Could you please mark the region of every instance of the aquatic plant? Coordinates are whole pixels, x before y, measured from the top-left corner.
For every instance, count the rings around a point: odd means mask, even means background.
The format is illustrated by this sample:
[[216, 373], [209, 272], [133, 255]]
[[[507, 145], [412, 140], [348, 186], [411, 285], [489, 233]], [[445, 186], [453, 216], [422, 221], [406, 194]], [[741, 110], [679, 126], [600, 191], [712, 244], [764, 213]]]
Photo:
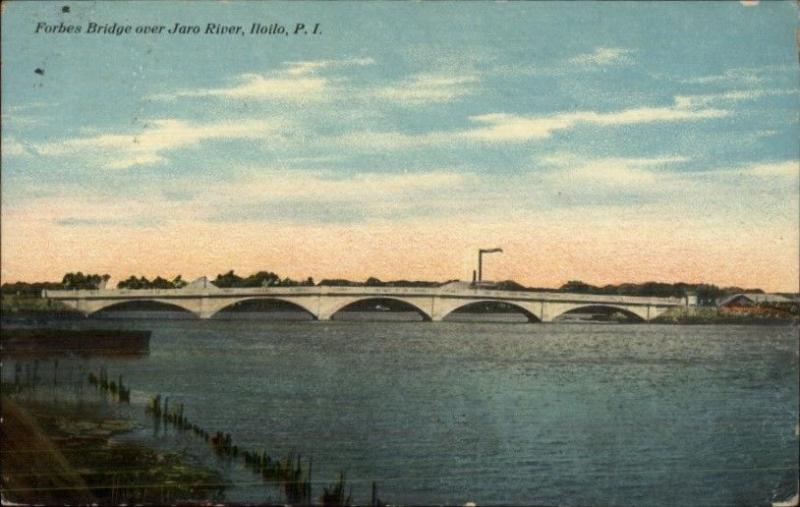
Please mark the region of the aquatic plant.
[[344, 473], [340, 472], [338, 481], [331, 486], [323, 488], [323, 494], [320, 499], [323, 506], [337, 507], [350, 505], [352, 501], [352, 486], [346, 498], [345, 495], [346, 482]]

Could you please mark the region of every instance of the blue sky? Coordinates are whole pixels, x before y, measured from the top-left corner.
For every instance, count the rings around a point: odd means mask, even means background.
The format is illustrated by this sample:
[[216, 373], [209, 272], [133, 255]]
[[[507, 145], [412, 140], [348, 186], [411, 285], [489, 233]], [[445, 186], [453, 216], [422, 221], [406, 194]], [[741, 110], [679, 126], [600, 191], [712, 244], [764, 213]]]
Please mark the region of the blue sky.
[[[266, 268], [297, 276], [469, 278], [475, 249], [487, 242], [503, 243], [510, 252], [496, 260], [494, 276], [547, 286], [578, 277], [595, 283], [660, 278], [796, 289], [798, 282], [798, 70], [795, 37], [798, 15], [795, 2], [725, 3], [255, 3], [249, 2], [145, 3], [77, 2], [64, 14], [59, 3], [4, 3], [2, 121], [3, 278], [57, 277], [66, 270], [195, 274]], [[318, 36], [35, 34], [38, 22], [87, 26], [88, 22], [139, 25], [234, 25], [320, 23]]]

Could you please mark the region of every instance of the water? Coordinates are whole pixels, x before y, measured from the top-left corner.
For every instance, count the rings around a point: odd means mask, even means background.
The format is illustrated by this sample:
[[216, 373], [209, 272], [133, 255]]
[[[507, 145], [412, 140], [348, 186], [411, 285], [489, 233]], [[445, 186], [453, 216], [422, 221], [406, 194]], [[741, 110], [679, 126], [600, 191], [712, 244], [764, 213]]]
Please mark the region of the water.
[[[315, 496], [343, 470], [357, 502], [368, 502], [372, 480], [377, 482], [380, 499], [403, 504], [502, 504], [667, 506], [680, 505], [765, 505], [792, 492], [797, 475], [798, 449], [794, 428], [798, 418], [798, 327], [560, 324], [174, 321], [119, 321], [112, 325], [153, 329], [150, 356], [133, 359], [92, 359], [86, 367], [106, 365], [112, 378], [121, 373], [140, 400], [158, 392], [183, 405], [190, 420], [207, 429], [230, 431], [236, 444], [278, 455], [293, 452], [312, 457]], [[229, 500], [258, 502], [276, 498], [248, 470], [222, 462], [189, 436], [162, 438], [158, 445], [174, 447], [222, 471], [239, 485], [228, 490]], [[138, 438], [156, 438], [146, 428]]]

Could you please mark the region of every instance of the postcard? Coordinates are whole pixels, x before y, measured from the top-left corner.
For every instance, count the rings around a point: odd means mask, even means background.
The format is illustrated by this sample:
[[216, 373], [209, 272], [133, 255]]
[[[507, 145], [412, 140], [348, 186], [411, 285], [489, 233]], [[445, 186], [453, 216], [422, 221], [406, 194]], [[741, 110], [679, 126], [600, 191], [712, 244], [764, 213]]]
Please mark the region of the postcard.
[[798, 506], [798, 397], [800, 329], [800, 186], [798, 2], [783, 1], [669, 2], [429, 2], [76, 1], [2, 2], [2, 182], [0, 282], [2, 290], [2, 440], [0, 496], [4, 505], [141, 505], [768, 506]]

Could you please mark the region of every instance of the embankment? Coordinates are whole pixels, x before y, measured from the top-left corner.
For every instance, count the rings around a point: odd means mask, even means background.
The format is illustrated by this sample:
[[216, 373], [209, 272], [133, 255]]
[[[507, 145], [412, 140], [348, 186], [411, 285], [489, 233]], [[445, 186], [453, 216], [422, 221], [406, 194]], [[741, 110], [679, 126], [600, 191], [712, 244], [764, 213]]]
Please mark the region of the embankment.
[[3, 423], [0, 427], [2, 446], [2, 488], [4, 501], [31, 504], [59, 505], [64, 504], [166, 504], [177, 500], [199, 503], [220, 500], [226, 485], [217, 474], [207, 470], [190, 466], [175, 454], [158, 452], [133, 443], [117, 441], [112, 437], [132, 430], [132, 423], [101, 412], [59, 404], [27, 403], [23, 405], [3, 395], [2, 400]]

